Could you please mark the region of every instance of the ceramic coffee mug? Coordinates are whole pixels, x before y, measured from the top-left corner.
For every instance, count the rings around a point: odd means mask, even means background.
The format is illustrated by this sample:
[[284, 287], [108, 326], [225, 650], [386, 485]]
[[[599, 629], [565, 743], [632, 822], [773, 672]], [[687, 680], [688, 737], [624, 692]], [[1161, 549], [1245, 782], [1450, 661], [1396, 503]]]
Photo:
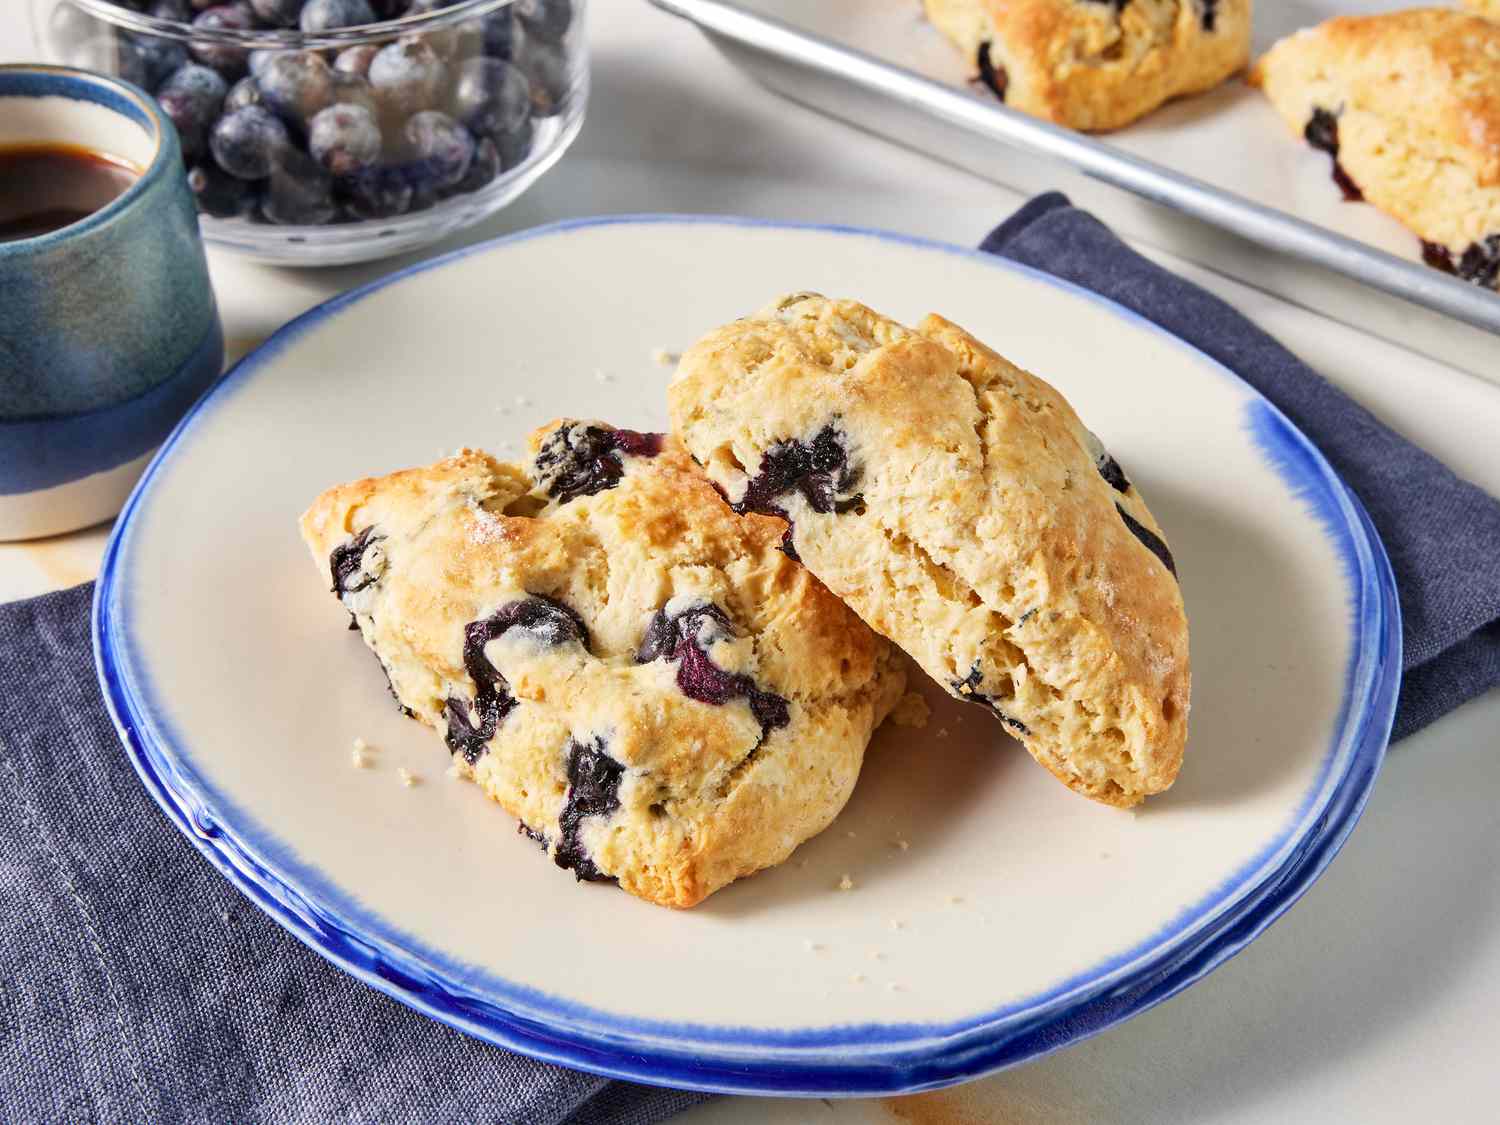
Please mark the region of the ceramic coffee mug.
[[175, 129], [146, 93], [113, 79], [59, 66], [0, 65], [0, 147], [58, 143], [104, 152], [140, 168], [142, 174], [121, 196], [80, 221], [41, 236], [0, 243], [0, 541], [40, 537], [95, 524], [117, 513], [153, 450], [223, 368], [222, 332]]

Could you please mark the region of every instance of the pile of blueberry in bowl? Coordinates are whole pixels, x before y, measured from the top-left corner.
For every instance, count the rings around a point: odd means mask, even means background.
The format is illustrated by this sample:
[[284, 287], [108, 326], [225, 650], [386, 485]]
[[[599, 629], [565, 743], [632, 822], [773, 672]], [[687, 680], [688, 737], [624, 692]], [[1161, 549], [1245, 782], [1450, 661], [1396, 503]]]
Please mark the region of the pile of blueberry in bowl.
[[587, 67], [582, 24], [586, 0], [36, 0], [36, 29], [44, 55], [52, 60], [118, 76], [150, 92], [177, 127], [206, 239], [266, 261], [299, 265], [331, 265], [379, 258], [426, 244], [494, 213], [516, 197], [559, 158], [580, 128], [587, 94]]

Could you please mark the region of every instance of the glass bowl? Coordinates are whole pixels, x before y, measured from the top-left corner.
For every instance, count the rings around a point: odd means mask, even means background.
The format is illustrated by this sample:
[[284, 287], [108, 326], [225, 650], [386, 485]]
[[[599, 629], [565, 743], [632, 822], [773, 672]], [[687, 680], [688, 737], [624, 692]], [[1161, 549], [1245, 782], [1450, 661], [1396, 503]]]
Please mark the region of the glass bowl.
[[588, 90], [588, 67], [583, 26], [586, 0], [227, 0], [32, 0], [36, 42], [46, 59], [124, 78], [152, 93], [178, 129], [206, 240], [262, 261], [300, 266], [337, 265], [389, 256], [427, 244], [483, 219], [516, 198], [562, 155], [581, 127]]

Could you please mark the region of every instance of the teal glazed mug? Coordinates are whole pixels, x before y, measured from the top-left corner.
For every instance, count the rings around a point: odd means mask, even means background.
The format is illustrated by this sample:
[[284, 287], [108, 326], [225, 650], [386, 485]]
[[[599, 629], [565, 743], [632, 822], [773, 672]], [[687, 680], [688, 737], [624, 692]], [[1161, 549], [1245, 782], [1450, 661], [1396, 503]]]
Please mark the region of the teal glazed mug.
[[154, 449], [223, 368], [223, 337], [176, 130], [148, 95], [125, 82], [69, 68], [25, 64], [0, 66], [0, 152], [55, 144], [106, 154], [140, 172], [123, 194], [70, 225], [38, 235], [0, 242], [0, 541], [35, 538], [93, 525], [116, 515]]

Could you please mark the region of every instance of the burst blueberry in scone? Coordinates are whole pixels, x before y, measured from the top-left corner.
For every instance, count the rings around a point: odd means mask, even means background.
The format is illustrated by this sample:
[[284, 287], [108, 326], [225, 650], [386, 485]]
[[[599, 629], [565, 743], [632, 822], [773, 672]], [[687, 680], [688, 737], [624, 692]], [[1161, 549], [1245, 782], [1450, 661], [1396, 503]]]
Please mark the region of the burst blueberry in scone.
[[1254, 67], [1250, 80], [1262, 88], [1281, 117], [1312, 146], [1330, 154], [1336, 179], [1349, 198], [1362, 198], [1396, 218], [1421, 238], [1426, 262], [1482, 287], [1495, 288], [1500, 281], [1500, 23], [1454, 10], [1420, 9], [1366, 17], [1339, 17], [1281, 40]]
[[674, 431], [739, 510], [769, 512], [787, 520], [785, 546], [876, 630], [893, 641], [956, 697], [986, 706], [1038, 761], [1073, 789], [1110, 805], [1129, 806], [1170, 786], [1180, 768], [1187, 728], [1190, 682], [1186, 615], [1165, 536], [1123, 467], [1092, 436], [1059, 393], [939, 316], [929, 316], [914, 331], [855, 302], [799, 293], [711, 333], [684, 354], [668, 395]]
[[1173, 98], [1209, 90], [1246, 65], [1250, 50], [1251, 0], [923, 0], [927, 17], [973, 64], [978, 79], [1004, 103], [1025, 113], [1081, 130], [1102, 131], [1126, 126]]
[[905, 678], [896, 654], [807, 571], [778, 550], [784, 526], [778, 519], [733, 512], [674, 439], [564, 420], [532, 434], [530, 462], [514, 465], [468, 449], [433, 465], [332, 488], [301, 517], [302, 534], [316, 562], [382, 664], [401, 708], [443, 733], [453, 761], [580, 879], [612, 879], [643, 900], [688, 907], [735, 879], [778, 863], [837, 816], [856, 781], [869, 736], [903, 692]]

